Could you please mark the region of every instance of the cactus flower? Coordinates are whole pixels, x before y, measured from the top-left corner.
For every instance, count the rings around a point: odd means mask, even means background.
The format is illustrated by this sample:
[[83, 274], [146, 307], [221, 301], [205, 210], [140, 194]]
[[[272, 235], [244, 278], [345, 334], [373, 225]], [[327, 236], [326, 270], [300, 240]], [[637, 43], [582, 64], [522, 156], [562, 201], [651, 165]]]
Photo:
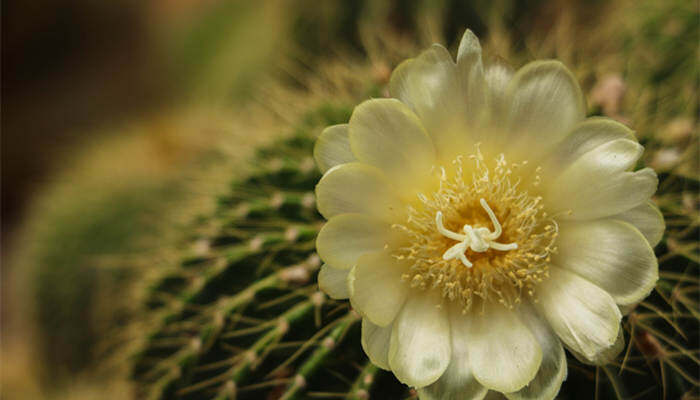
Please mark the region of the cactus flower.
[[611, 361], [625, 345], [620, 323], [624, 310], [646, 298], [658, 280], [658, 265], [653, 249], [664, 232], [663, 217], [650, 200], [659, 182], [653, 169], [634, 169], [643, 151], [631, 130], [610, 118], [585, 118], [586, 106], [580, 87], [570, 71], [558, 61], [535, 61], [514, 72], [504, 64], [483, 65], [479, 41], [469, 30], [463, 36], [455, 62], [445, 48], [436, 44], [415, 58], [401, 63], [391, 74], [389, 88], [392, 98], [370, 99], [356, 107], [348, 123], [329, 127], [321, 133], [313, 153], [324, 175], [316, 187], [318, 211], [328, 220], [317, 237], [317, 252], [325, 263], [318, 276], [321, 289], [335, 299], [347, 298], [362, 317], [362, 346], [372, 362], [418, 390], [421, 399], [481, 399], [490, 391], [503, 393], [509, 399], [553, 399], [567, 376], [566, 350], [582, 361], [599, 365]]

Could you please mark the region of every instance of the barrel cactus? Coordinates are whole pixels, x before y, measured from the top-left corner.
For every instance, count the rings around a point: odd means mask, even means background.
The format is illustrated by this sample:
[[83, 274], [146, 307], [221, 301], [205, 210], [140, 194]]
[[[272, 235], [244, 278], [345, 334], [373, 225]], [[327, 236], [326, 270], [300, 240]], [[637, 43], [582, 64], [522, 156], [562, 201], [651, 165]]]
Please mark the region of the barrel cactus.
[[[196, 218], [175, 250], [178, 255], [145, 286], [136, 350], [130, 358], [130, 372], [137, 398], [162, 399], [295, 399], [299, 398], [396, 399], [418, 396], [412, 389], [399, 383], [392, 375], [373, 365], [364, 354], [360, 341], [360, 316], [344, 301], [331, 300], [320, 291], [316, 281], [321, 262], [315, 251], [315, 238], [324, 221], [316, 209], [314, 189], [321, 175], [311, 156], [316, 136], [324, 126], [347, 122], [352, 107], [324, 105], [309, 112], [293, 133], [276, 143], [257, 149], [249, 176], [234, 180], [227, 195], [218, 198], [216, 212]], [[697, 383], [692, 374], [698, 360], [687, 344], [698, 338], [691, 316], [693, 304], [692, 293], [697, 284], [688, 274], [695, 266], [677, 262], [680, 254], [670, 253], [665, 242], [661, 246], [661, 278], [655, 294], [629, 315], [624, 323], [626, 343], [635, 338], [617, 361], [605, 367], [594, 368], [569, 357], [569, 375], [560, 394], [566, 398], [587, 398], [596, 391], [606, 398], [643, 393], [654, 397], [664, 390], [681, 396]], [[647, 381], [657, 371], [646, 362], [661, 362], [664, 378], [652, 384]], [[684, 180], [667, 188], [671, 192], [683, 194], [693, 182]], [[673, 310], [663, 299], [674, 296]], [[670, 225], [671, 236], [677, 234]]]
[[313, 113], [295, 134], [276, 145], [259, 149], [255, 158], [256, 171], [246, 178], [232, 184], [230, 195], [219, 198], [214, 215], [197, 219], [182, 244], [181, 259], [148, 285], [144, 311], [151, 315], [142, 328], [145, 334], [133, 359], [131, 371], [138, 397], [157, 399], [174, 398], [258, 399], [264, 392], [271, 398], [294, 399], [314, 394], [363, 399], [372, 389], [389, 397], [408, 389], [389, 379], [378, 379], [378, 369], [363, 356], [359, 341], [359, 316], [345, 303], [330, 300], [317, 289], [316, 277], [321, 261], [315, 253], [315, 238], [322, 220], [315, 207], [313, 190], [320, 176], [311, 155], [316, 127], [348, 120], [349, 108], [325, 106]]

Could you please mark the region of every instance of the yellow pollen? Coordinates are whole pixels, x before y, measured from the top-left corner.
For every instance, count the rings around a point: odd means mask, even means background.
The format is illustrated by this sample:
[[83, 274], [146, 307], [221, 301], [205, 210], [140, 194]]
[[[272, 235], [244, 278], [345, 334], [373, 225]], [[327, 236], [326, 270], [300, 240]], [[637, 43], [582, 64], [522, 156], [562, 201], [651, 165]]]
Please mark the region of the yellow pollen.
[[[477, 146], [476, 154], [469, 157], [473, 163], [466, 164], [463, 157], [457, 157], [449, 174], [442, 167], [437, 177], [438, 189], [429, 196], [419, 194], [419, 203], [409, 207], [406, 224], [395, 224], [393, 228], [403, 230], [411, 238], [408, 245], [391, 251], [394, 257], [408, 262], [410, 267], [402, 279], [414, 289], [439, 289], [445, 299], [460, 302], [465, 313], [478, 302], [497, 302], [511, 309], [522, 301], [522, 296], [534, 296], [536, 285], [548, 277], [549, 256], [556, 250], [554, 243], [559, 231], [556, 221], [545, 213], [542, 198], [529, 193], [514, 174], [526, 163], [508, 164], [501, 153], [489, 167]], [[539, 168], [526, 177], [532, 188], [540, 185]]]

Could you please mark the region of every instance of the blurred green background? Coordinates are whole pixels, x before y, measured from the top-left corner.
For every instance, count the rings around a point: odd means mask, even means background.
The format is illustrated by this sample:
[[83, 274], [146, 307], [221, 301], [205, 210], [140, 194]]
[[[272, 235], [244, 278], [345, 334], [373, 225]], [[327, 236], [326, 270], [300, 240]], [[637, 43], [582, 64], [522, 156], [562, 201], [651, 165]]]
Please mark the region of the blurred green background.
[[[471, 29], [481, 38], [488, 60], [502, 59], [517, 67], [534, 58], [559, 58], [575, 72], [588, 98], [589, 113], [607, 115], [631, 125], [647, 148], [644, 161], [661, 173], [698, 182], [697, 152], [699, 5], [697, 1], [618, 0], [614, 1], [415, 0], [357, 1], [268, 0], [254, 1], [197, 0], [108, 1], [69, 0], [58, 2], [44, 1], [2, 3], [2, 387], [7, 398], [90, 398], [112, 386], [114, 399], [127, 397], [127, 385], [96, 366], [112, 356], [125, 342], [118, 329], [131, 321], [132, 283], [152, 274], [165, 256], [159, 250], [176, 242], [178, 235], [201, 210], [207, 210], [234, 173], [244, 171], [253, 148], [290, 132], [305, 112], [325, 103], [352, 105], [369, 96], [382, 96], [391, 70], [400, 62], [434, 41], [453, 49], [465, 28]], [[684, 216], [685, 229], [697, 228], [698, 196], [693, 189], [660, 195], [657, 201]], [[697, 259], [697, 242], [685, 234], [665, 245]]]

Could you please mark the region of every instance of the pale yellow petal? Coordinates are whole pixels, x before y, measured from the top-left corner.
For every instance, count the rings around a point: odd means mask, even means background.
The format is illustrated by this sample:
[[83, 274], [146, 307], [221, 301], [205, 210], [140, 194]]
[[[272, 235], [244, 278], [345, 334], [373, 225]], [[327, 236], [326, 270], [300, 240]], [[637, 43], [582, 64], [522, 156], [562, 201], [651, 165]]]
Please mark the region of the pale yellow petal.
[[649, 294], [658, 281], [658, 264], [655, 254], [642, 234], [632, 225], [622, 221], [610, 219], [582, 222], [569, 222], [561, 224], [557, 243], [558, 251], [553, 258], [553, 263], [586, 279], [609, 293], [618, 304], [627, 305], [639, 302]]
[[336, 166], [327, 171], [316, 186], [316, 199], [319, 212], [328, 219], [336, 215], [350, 213], [360, 213], [375, 216], [386, 221], [394, 221], [404, 216], [405, 210], [394, 188], [383, 173], [375, 167], [362, 163], [354, 162]]
[[625, 139], [616, 139], [599, 146], [581, 156], [567, 168], [552, 182], [548, 182], [546, 194], [544, 198], [553, 213], [563, 212], [562, 219], [584, 220], [603, 217], [621, 213], [647, 201], [656, 189], [658, 178], [652, 170], [646, 169], [634, 172], [628, 171], [635, 163], [644, 149], [638, 143]]
[[466, 98], [462, 92], [456, 65], [449, 53], [444, 47], [436, 44], [422, 53], [417, 58], [405, 61], [396, 68], [392, 74], [389, 85], [390, 94], [408, 105], [415, 111], [434, 143], [437, 151], [438, 158], [451, 161], [470, 141], [469, 132], [465, 132], [466, 120]]
[[600, 117], [593, 117], [580, 122], [553, 150], [544, 164], [545, 173], [552, 177], [557, 175], [568, 167], [582, 156], [600, 146], [612, 141], [619, 139], [626, 139], [636, 142], [637, 140], [634, 132], [622, 124], [612, 119]]
[[621, 220], [629, 223], [635, 226], [644, 236], [651, 247], [656, 246], [662, 238], [665, 230], [665, 224], [663, 216], [658, 208], [652, 202], [647, 202], [631, 209], [608, 218]]
[[314, 158], [321, 172], [324, 173], [329, 169], [337, 165], [352, 162], [356, 160], [350, 148], [348, 132], [348, 124], [328, 126], [318, 138], [315, 144], [313, 152]]
[[404, 192], [421, 190], [419, 182], [430, 175], [432, 167], [435, 163], [435, 150], [431, 139], [426, 132], [417, 116], [403, 103], [395, 99], [373, 99], [364, 102], [355, 108], [349, 123], [351, 149], [358, 160], [377, 167], [383, 171], [392, 182]]
[[594, 284], [576, 274], [553, 265], [550, 269], [550, 277], [542, 282], [537, 288], [538, 298], [536, 306], [540, 312], [547, 320], [552, 328], [567, 347], [580, 354], [587, 359], [594, 359], [612, 346], [615, 342], [620, 329], [621, 314], [613, 298], [606, 292]]
[[410, 386], [419, 388], [432, 384], [443, 374], [449, 363], [451, 358], [450, 328], [446, 309], [442, 304], [442, 298], [437, 290], [414, 291], [397, 317], [393, 327], [389, 355], [389, 363], [391, 368], [398, 380]]
[[366, 254], [359, 258], [356, 265], [352, 270], [349, 277], [350, 299], [352, 306], [362, 315], [375, 324], [383, 327], [388, 325], [392, 322], [403, 305], [409, 293], [410, 288], [408, 284], [402, 281], [402, 274], [407, 271], [408, 265], [393, 258], [387, 251], [381, 251]]
[[507, 125], [511, 134], [513, 149], [523, 148], [527, 154], [540, 153], [550, 148], [565, 137], [576, 124], [583, 120], [585, 113], [585, 101], [577, 81], [568, 69], [561, 62], [548, 60], [531, 62], [520, 69], [511, 80], [507, 92], [507, 97], [510, 104], [510, 108], [507, 117]]
[[[486, 82], [484, 76], [484, 70], [482, 62], [482, 50], [478, 39], [473, 32], [467, 29], [463, 35], [459, 47], [457, 57], [457, 71], [459, 80], [461, 84], [462, 97], [465, 103], [465, 108], [464, 115], [467, 126], [473, 127], [479, 120], [486, 107], [487, 101], [487, 97]], [[471, 132], [475, 134], [478, 132]]]
[[390, 224], [379, 219], [365, 214], [341, 214], [333, 217], [321, 228], [316, 240], [316, 248], [321, 259], [338, 269], [349, 269], [356, 265], [358, 257], [366, 253], [379, 251], [388, 246], [392, 247], [400, 241], [400, 232], [391, 228]]
[[631, 304], [629, 305], [618, 305], [618, 309], [619, 308], [622, 315], [625, 316], [629, 315], [629, 313], [636, 309], [638, 305], [639, 304]]
[[500, 122], [507, 111], [506, 90], [514, 74], [513, 68], [501, 62], [498, 62], [486, 67], [484, 77], [488, 88], [487, 99], [487, 103], [490, 110], [490, 116], [491, 122], [495, 125]]
[[415, 58], [411, 58], [403, 61], [392, 71], [389, 83], [389, 92], [392, 97], [398, 99], [409, 106], [415, 111], [416, 107], [413, 101], [413, 92], [417, 90], [413, 86], [417, 84], [411, 82], [410, 78]]
[[318, 284], [320, 289], [330, 297], [334, 299], [345, 299], [349, 297], [348, 281], [347, 280], [350, 270], [337, 269], [325, 264], [321, 268], [318, 275]]
[[577, 352], [570, 349], [571, 352], [577, 360], [585, 364], [597, 366], [601, 366], [609, 364], [616, 360], [625, 347], [624, 330], [620, 329], [616, 340], [613, 345], [601, 352], [591, 359], [587, 359]]
[[393, 327], [391, 324], [385, 327], [381, 327], [373, 323], [366, 318], [362, 318], [361, 337], [361, 344], [365, 352], [373, 364], [385, 370], [389, 370], [388, 355], [390, 344], [391, 334]]
[[534, 379], [517, 392], [505, 394], [509, 400], [551, 400], [555, 398], [567, 376], [567, 365], [565, 352], [561, 342], [554, 332], [551, 331], [546, 321], [542, 320], [537, 314], [530, 304], [523, 304], [518, 312], [522, 320], [534, 335], [541, 347], [543, 356], [541, 365]]
[[479, 382], [486, 387], [501, 392], [513, 392], [521, 389], [536, 376], [542, 361], [542, 351], [540, 345], [528, 327], [521, 322], [514, 310], [506, 309], [500, 304], [486, 303], [483, 314], [471, 314], [467, 325], [468, 337], [467, 346], [472, 373]]
[[453, 303], [449, 307], [449, 313], [451, 333], [452, 355], [450, 363], [444, 373], [435, 383], [418, 390], [419, 398], [423, 400], [480, 400], [484, 398], [488, 390], [475, 379], [471, 371], [467, 347], [468, 337], [468, 318], [461, 314], [461, 307]]

